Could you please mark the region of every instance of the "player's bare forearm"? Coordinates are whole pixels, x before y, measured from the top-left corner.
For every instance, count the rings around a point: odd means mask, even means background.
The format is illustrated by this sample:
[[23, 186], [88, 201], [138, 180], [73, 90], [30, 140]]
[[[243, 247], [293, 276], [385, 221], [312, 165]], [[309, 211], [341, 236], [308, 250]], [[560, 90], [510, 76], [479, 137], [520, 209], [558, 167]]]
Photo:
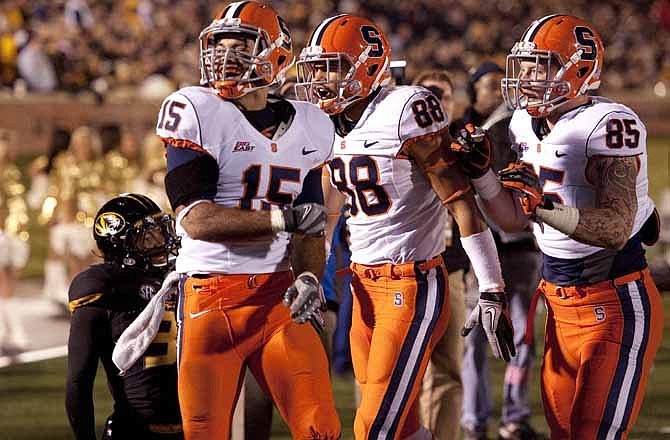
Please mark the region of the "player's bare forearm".
[[479, 200], [479, 205], [483, 210], [488, 218], [504, 231], [511, 233], [524, 231], [528, 229], [530, 222], [528, 218], [523, 212], [516, 198], [511, 191], [504, 188], [492, 199], [486, 200], [480, 197]]
[[585, 208], [579, 209], [579, 221], [574, 232], [570, 237], [580, 242], [596, 246], [614, 249], [621, 249], [626, 243], [631, 234], [637, 209], [636, 182], [638, 170], [638, 162], [636, 157], [601, 157], [592, 158], [587, 167], [587, 175], [589, 179], [596, 187], [596, 208]]
[[407, 149], [407, 154], [412, 157], [429, 181], [433, 189], [443, 203], [449, 210], [458, 224], [462, 236], [466, 237], [484, 231], [487, 227], [482, 217], [470, 187], [469, 180], [457, 164], [454, 154], [449, 148], [445, 148], [449, 141], [448, 135], [430, 137], [414, 144]]
[[404, 151], [406, 155], [410, 157], [428, 180], [438, 197], [445, 206], [452, 201], [460, 198], [471, 190], [468, 180], [457, 164], [457, 159], [449, 147], [450, 139], [448, 133], [436, 133], [413, 143], [407, 146]]
[[467, 193], [462, 197], [447, 204], [447, 207], [453, 216], [458, 225], [462, 237], [465, 237], [479, 233], [483, 231], [487, 228], [482, 218], [472, 193]]
[[190, 212], [181, 220], [181, 225], [192, 239], [214, 242], [219, 242], [230, 239], [251, 238], [258, 238], [259, 236], [272, 234], [270, 211], [261, 210], [255, 211], [223, 207], [214, 203], [200, 203], [192, 208]]
[[298, 275], [303, 272], [307, 271], [311, 272], [321, 279], [325, 266], [324, 237], [310, 237], [303, 234], [295, 233], [293, 235], [291, 247], [292, 251], [291, 258], [291, 262], [294, 275]]
[[330, 178], [330, 173], [327, 171], [328, 167], [325, 167], [326, 171], [322, 175], [322, 188], [324, 196], [324, 202], [328, 215], [325, 231], [325, 239], [327, 244], [326, 248], [330, 250], [330, 244], [332, 241], [333, 234], [339, 220], [346, 198], [342, 193], [331, 185]]

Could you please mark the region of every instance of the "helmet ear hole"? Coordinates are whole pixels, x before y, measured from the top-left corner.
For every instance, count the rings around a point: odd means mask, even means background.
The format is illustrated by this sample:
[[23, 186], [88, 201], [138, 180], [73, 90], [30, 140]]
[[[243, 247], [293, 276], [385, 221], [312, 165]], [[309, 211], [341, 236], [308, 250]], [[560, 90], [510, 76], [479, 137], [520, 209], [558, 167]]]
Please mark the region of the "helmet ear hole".
[[377, 71], [379, 67], [379, 64], [374, 64], [368, 68], [368, 72], [367, 72], [369, 76], [373, 76]]
[[345, 90], [345, 92], [351, 95], [354, 95], [360, 92], [362, 87], [361, 88], [361, 83], [357, 80], [355, 80], [346, 85]]
[[283, 55], [280, 55], [278, 58], [277, 64], [278, 63], [280, 65], [284, 63], [286, 59], [287, 58]]
[[580, 68], [577, 73], [577, 77], [580, 78], [584, 77], [588, 72], [590, 69], [590, 68], [586, 66], [581, 68]]

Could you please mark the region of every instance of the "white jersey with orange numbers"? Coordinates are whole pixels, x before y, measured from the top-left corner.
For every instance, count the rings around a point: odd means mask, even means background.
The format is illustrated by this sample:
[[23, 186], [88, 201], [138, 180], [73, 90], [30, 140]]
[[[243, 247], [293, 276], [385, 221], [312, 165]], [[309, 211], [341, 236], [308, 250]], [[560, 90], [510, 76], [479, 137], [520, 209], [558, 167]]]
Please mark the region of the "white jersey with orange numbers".
[[[589, 159], [595, 156], [636, 156], [640, 162], [636, 185], [638, 207], [631, 236], [636, 234], [653, 211], [654, 205], [648, 194], [647, 160], [646, 141], [647, 133], [644, 124], [630, 108], [601, 97], [593, 97], [590, 104], [576, 108], [561, 116], [552, 130], [544, 139], [540, 140], [533, 129], [531, 116], [524, 110], [515, 111], [509, 126], [513, 147], [520, 153], [521, 161], [532, 164], [539, 177], [545, 195], [555, 201], [575, 208], [594, 208], [596, 204], [595, 186], [586, 179], [586, 169]], [[575, 241], [548, 225], [544, 224], [544, 231], [535, 223], [534, 232], [542, 253], [552, 257], [570, 259], [585, 257], [604, 249]]]
[[[248, 209], [279, 209], [281, 205], [290, 205], [301, 192], [304, 179], [310, 170], [320, 167], [332, 157], [334, 130], [332, 122], [318, 107], [304, 102], [290, 101], [296, 112], [293, 120], [283, 134], [276, 139], [269, 139], [253, 127], [234, 104], [221, 98], [207, 87], [186, 87], [168, 96], [163, 103], [158, 119], [157, 134], [167, 143], [176, 147], [187, 148], [211, 155], [219, 165], [219, 176], [214, 203], [226, 207]], [[287, 270], [289, 266], [289, 250], [290, 233], [281, 233], [216, 243], [191, 239], [185, 231], [181, 230], [182, 242], [175, 269], [182, 273], [266, 273]]]
[[447, 212], [428, 181], [414, 163], [403, 156], [401, 152], [404, 146], [421, 138], [448, 129], [447, 118], [437, 98], [421, 86], [384, 87], [370, 103], [355, 128], [343, 138], [336, 135], [334, 147], [335, 158], [329, 163], [332, 184], [348, 197], [351, 208], [351, 215], [347, 221], [351, 237], [351, 261], [361, 264], [401, 263], [432, 258], [444, 250]]

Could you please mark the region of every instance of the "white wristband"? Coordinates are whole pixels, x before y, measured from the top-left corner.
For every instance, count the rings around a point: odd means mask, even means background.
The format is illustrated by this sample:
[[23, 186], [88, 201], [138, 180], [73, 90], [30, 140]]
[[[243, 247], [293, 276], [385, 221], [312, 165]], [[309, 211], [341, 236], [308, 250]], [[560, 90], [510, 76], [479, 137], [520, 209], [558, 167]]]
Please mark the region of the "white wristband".
[[501, 190], [502, 190], [502, 186], [494, 172], [490, 168], [484, 175], [479, 178], [471, 180], [473, 186], [480, 197], [485, 200], [490, 200], [496, 197]]
[[461, 242], [466, 253], [469, 258], [478, 281], [480, 292], [503, 292], [505, 286], [501, 271], [497, 249], [491, 231], [487, 228], [485, 231], [465, 237], [461, 237]]
[[553, 203], [553, 209], [547, 209], [537, 206], [535, 213], [537, 218], [561, 232], [569, 236], [574, 233], [579, 222], [579, 209], [561, 204], [557, 203]]
[[193, 202], [185, 207], [180, 211], [175, 220], [175, 231], [178, 236], [184, 236], [187, 234], [183, 227], [181, 226], [181, 222], [186, 215], [196, 206], [203, 203], [213, 203], [213, 201], [208, 199], [202, 199]]
[[275, 209], [270, 211], [270, 215], [271, 225], [272, 231], [276, 233], [277, 232], [284, 231], [286, 227], [285, 223], [284, 216], [280, 209]]

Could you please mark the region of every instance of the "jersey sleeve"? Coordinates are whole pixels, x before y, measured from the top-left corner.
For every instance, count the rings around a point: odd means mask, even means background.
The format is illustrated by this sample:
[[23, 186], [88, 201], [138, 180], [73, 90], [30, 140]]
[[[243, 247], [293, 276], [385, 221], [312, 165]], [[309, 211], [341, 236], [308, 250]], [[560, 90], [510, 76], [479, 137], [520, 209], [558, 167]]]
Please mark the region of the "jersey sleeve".
[[306, 128], [310, 138], [314, 141], [310, 149], [318, 149], [318, 155], [314, 154], [314, 161], [312, 168], [320, 167], [333, 158], [333, 149], [335, 138], [335, 128], [334, 124], [331, 120], [325, 113], [315, 106], [311, 104], [304, 104], [307, 106], [306, 111], [307, 115], [306, 119], [307, 123]]
[[106, 265], [94, 265], [77, 274], [71, 283], [68, 291], [69, 307], [71, 312], [81, 307], [98, 302], [103, 297], [103, 293], [110, 278], [110, 274]]
[[158, 115], [158, 119], [156, 127], [156, 134], [166, 143], [179, 148], [185, 148], [202, 152], [206, 152], [203, 146], [202, 132], [197, 112], [191, 100], [179, 92], [175, 92], [170, 95], [163, 101]]
[[409, 98], [403, 107], [399, 120], [398, 133], [401, 146], [401, 150], [409, 144], [431, 135], [448, 129], [448, 119], [446, 113], [437, 97], [427, 89], [421, 88], [416, 88], [416, 91]]
[[586, 157], [591, 157], [600, 155], [605, 156], [630, 156], [642, 154], [646, 148], [646, 128], [637, 115], [632, 112], [621, 110], [608, 112], [599, 120], [587, 138], [586, 143]]
[[101, 331], [105, 324], [104, 313], [103, 309], [96, 307], [81, 307], [73, 311], [68, 342], [68, 355], [66, 389], [66, 409], [69, 421], [76, 439], [95, 439], [95, 426], [93, 396], [93, 387], [98, 365], [99, 353], [96, 344], [100, 342], [102, 336]]
[[300, 193], [293, 202], [293, 206], [297, 206], [304, 203], [315, 203], [324, 204], [324, 199], [322, 187], [322, 168], [316, 168], [309, 171], [304, 179], [302, 189]]
[[[166, 144], [167, 154], [167, 172], [164, 182], [168, 199], [173, 210], [180, 206], [186, 206], [197, 200], [213, 200], [216, 194], [219, 175], [219, 168], [215, 159], [210, 155], [190, 149], [176, 147], [171, 144]], [[188, 181], [188, 185], [183, 184]]]

